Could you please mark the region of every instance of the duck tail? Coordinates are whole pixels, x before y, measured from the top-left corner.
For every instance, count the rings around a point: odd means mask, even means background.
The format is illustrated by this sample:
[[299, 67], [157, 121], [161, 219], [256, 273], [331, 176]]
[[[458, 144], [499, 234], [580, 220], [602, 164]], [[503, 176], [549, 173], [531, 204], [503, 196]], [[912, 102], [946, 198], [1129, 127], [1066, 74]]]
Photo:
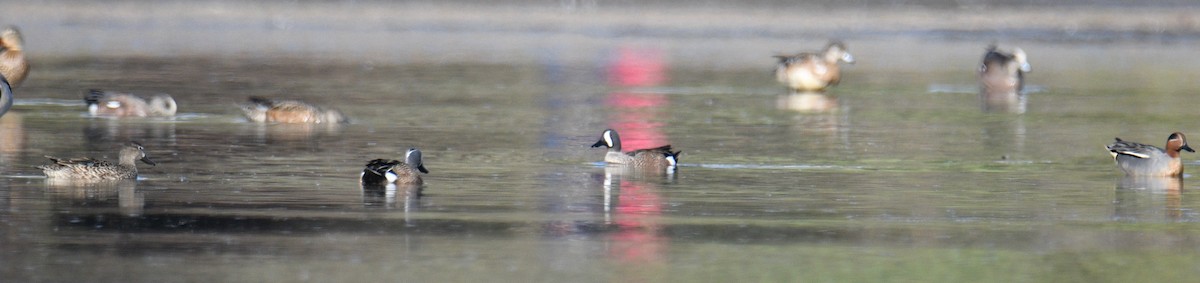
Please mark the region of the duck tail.
[[360, 178], [360, 183], [370, 185], [376, 185], [388, 182], [386, 173], [390, 170], [400, 162], [395, 160], [375, 159], [370, 161], [365, 166]]
[[97, 105], [99, 102], [105, 95], [104, 91], [97, 89], [90, 89], [84, 97], [84, 101], [89, 105]]
[[165, 116], [172, 116], [176, 114], [178, 109], [177, 103], [170, 95], [164, 94], [160, 94], [155, 96], [151, 99], [152, 109], [160, 115]]
[[268, 107], [272, 106], [275, 102], [271, 100], [263, 97], [255, 96], [250, 96], [248, 99], [250, 104], [257, 106]]
[[679, 154], [683, 151], [678, 151], [674, 152], [666, 151], [664, 154], [664, 156], [668, 161], [672, 167], [678, 165], [678, 158]]

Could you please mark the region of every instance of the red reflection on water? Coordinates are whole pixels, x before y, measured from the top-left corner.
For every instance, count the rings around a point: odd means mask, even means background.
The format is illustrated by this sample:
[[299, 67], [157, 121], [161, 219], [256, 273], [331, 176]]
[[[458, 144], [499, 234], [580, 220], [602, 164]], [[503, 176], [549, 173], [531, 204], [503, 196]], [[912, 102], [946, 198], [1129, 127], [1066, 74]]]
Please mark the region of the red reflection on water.
[[[662, 198], [654, 184], [621, 180], [612, 223], [620, 229], [609, 238], [613, 243], [610, 253], [613, 258], [623, 262], [640, 263], [655, 262], [662, 263], [668, 241], [659, 234], [661, 229], [660, 217], [663, 203]], [[609, 127], [620, 132], [623, 150], [631, 150], [654, 147], [669, 144], [668, 139], [661, 129], [667, 126], [663, 111], [669, 103], [668, 97], [662, 94], [618, 91], [609, 94], [605, 101], [613, 110], [609, 116]], [[655, 86], [667, 81], [664, 51], [654, 48], [621, 47], [616, 52], [615, 61], [610, 64], [608, 72], [610, 85], [622, 88]]]
[[[670, 103], [664, 94], [638, 93], [624, 91], [611, 92], [606, 100], [606, 104], [616, 109], [610, 117], [609, 127], [620, 132], [623, 148], [627, 150], [655, 147], [668, 144], [666, 137], [660, 129], [666, 125], [661, 122], [661, 110]], [[645, 87], [658, 85], [666, 81], [666, 66], [663, 50], [656, 48], [621, 47], [616, 52], [615, 60], [609, 67], [609, 85], [620, 87]]]
[[661, 226], [659, 217], [662, 213], [662, 201], [657, 189], [651, 184], [640, 184], [636, 182], [621, 181], [617, 205], [614, 210], [615, 214], [614, 223], [620, 229], [610, 237], [614, 244], [609, 254], [622, 261], [641, 262], [658, 262], [663, 260], [663, 255], [667, 241], [659, 234]]
[[609, 84], [617, 86], [654, 86], [663, 83], [666, 79], [666, 66], [663, 51], [657, 48], [635, 47], [629, 47], [627, 46], [618, 48], [616, 58], [609, 68]]

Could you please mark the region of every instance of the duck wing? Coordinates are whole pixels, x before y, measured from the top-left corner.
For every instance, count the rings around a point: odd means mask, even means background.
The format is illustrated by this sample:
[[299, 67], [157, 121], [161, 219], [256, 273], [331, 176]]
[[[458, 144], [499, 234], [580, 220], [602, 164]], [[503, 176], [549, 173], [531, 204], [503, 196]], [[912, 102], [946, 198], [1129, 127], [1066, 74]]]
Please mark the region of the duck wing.
[[1116, 137], [1114, 143], [1107, 145], [1106, 147], [1114, 157], [1117, 155], [1127, 155], [1139, 158], [1149, 158], [1152, 154], [1157, 153], [1165, 152], [1163, 149], [1150, 145], [1126, 141]]

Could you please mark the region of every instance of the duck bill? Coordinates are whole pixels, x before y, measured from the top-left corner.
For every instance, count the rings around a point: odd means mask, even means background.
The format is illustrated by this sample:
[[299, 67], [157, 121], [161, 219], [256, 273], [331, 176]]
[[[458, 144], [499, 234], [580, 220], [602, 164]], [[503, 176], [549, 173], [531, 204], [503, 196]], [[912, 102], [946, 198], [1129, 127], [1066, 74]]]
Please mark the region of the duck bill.
[[1185, 150], [1189, 152], [1195, 152], [1194, 150], [1187, 145], [1186, 144], [1179, 148], [1182, 150]]
[[603, 146], [607, 146], [607, 143], [602, 139], [592, 145], [591, 147], [594, 148]]
[[417, 169], [421, 172], [427, 174], [430, 172], [422, 165], [418, 166]]
[[144, 157], [139, 160], [147, 164], [154, 166], [156, 166], [156, 163], [151, 160], [147, 157]]

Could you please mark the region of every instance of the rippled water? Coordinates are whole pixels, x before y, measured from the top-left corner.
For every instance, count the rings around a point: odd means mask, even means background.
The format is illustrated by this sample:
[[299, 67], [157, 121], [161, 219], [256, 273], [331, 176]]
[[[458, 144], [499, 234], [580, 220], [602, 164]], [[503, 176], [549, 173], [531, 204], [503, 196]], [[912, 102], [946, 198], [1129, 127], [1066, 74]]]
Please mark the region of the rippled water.
[[[972, 73], [987, 42], [878, 37], [847, 40], [859, 63], [845, 68], [843, 84], [825, 94], [789, 94], [772, 81], [770, 52], [757, 61], [704, 64], [705, 57], [738, 53], [750, 42], [769, 50], [812, 49], [823, 40], [750, 39], [745, 43], [675, 37], [660, 43], [637, 38], [581, 43], [582, 48], [549, 44], [560, 39], [509, 35], [552, 47], [501, 52], [496, 60], [405, 61], [317, 60], [286, 56], [40, 56], [13, 109], [0, 122], [0, 274], [23, 281], [568, 281], [1002, 281], [1186, 281], [1196, 277], [1198, 201], [1191, 179], [1123, 179], [1102, 147], [1115, 136], [1157, 145], [1172, 131], [1200, 134], [1193, 100], [1197, 67], [1192, 46], [1157, 43], [1091, 44], [1017, 41], [1031, 56], [1030, 91], [1023, 114], [982, 111]], [[50, 184], [34, 166], [47, 163], [43, 155], [113, 158], [120, 142], [139, 140], [158, 166], [142, 166], [139, 181], [86, 185]], [[300, 99], [345, 111], [354, 121], [344, 126], [264, 125], [245, 122], [235, 105], [251, 95]], [[88, 118], [81, 97], [91, 87], [142, 94], [169, 93], [178, 99], [182, 113], [173, 119]], [[602, 150], [589, 147], [606, 127], [620, 130], [628, 149], [669, 143], [683, 151], [679, 172], [666, 176], [605, 168]], [[422, 149], [428, 173], [425, 186], [365, 191], [356, 183], [363, 164], [374, 158], [400, 158], [410, 146]], [[1183, 155], [1191, 173], [1198, 156]], [[469, 35], [405, 35], [414, 39]]]

